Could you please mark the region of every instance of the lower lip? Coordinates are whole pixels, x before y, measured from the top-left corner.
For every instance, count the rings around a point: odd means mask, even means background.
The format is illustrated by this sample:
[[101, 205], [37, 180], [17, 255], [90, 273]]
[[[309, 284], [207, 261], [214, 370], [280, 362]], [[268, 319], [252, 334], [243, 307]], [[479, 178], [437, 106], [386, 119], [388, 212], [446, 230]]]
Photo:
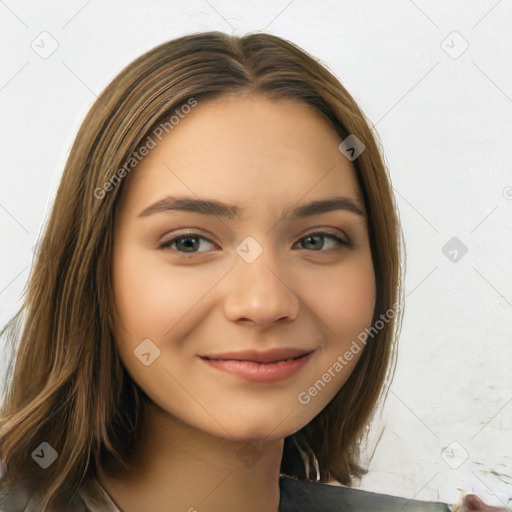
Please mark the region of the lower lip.
[[311, 359], [312, 352], [305, 356], [293, 360], [276, 363], [262, 364], [249, 361], [225, 360], [216, 360], [202, 359], [211, 366], [218, 369], [238, 376], [249, 381], [256, 382], [274, 382], [284, 380], [294, 375]]

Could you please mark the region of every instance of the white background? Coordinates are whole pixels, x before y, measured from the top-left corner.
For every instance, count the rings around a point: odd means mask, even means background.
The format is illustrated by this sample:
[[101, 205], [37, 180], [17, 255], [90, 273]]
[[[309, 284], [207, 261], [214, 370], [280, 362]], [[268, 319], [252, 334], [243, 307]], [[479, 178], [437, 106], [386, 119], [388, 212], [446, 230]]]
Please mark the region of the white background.
[[[321, 60], [344, 84], [374, 125], [382, 141], [400, 211], [407, 251], [406, 306], [396, 374], [382, 417], [383, 434], [372, 459], [369, 474], [360, 482], [363, 489], [421, 499], [454, 502], [459, 487], [475, 491], [491, 503], [504, 504], [512, 497], [512, 167], [511, 160], [512, 120], [512, 4], [511, 0], [473, 1], [318, 1], [292, 0], [241, 2], [214, 0], [189, 1], [117, 2], [96, 0], [40, 2], [0, 0], [1, 37], [0, 122], [0, 326], [16, 312], [31, 264], [32, 250], [57, 188], [68, 152], [81, 122], [98, 94], [125, 65], [157, 44], [196, 31], [219, 30], [240, 35], [252, 31], [266, 31], [291, 40]], [[452, 262], [441, 250], [455, 236], [468, 248], [468, 253]], [[43, 59], [31, 46], [48, 49], [58, 43], [55, 53]]]

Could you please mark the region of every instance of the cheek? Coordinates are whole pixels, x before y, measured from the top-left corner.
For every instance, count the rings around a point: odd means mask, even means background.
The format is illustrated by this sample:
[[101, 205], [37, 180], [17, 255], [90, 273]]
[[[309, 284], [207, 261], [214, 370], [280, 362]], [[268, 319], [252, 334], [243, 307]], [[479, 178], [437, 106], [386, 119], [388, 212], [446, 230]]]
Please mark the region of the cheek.
[[365, 344], [361, 335], [371, 324], [374, 310], [376, 293], [375, 280], [372, 262], [369, 254], [366, 258], [360, 258], [341, 267], [333, 274], [315, 280], [316, 293], [310, 294], [312, 310], [319, 319], [324, 335], [322, 349], [305, 377], [298, 401], [302, 404], [310, 417], [316, 415], [328, 404], [349, 378], [363, 352]]
[[139, 249], [123, 246], [121, 242], [114, 253], [113, 266], [113, 289], [118, 317], [115, 333], [121, 353], [129, 351], [133, 352], [134, 348], [145, 339], [159, 340], [163, 332], [169, 329], [172, 324], [172, 318], [167, 316], [168, 326], [162, 325], [162, 320], [167, 317], [161, 313], [165, 305], [168, 312], [173, 310], [173, 299], [169, 289], [165, 284], [161, 270], [157, 264], [151, 264]]
[[133, 328], [138, 325], [141, 319], [147, 318], [147, 314], [152, 310], [153, 294], [157, 292], [154, 288], [149, 270], [146, 265], [142, 265], [129, 251], [124, 251], [121, 247], [114, 257], [113, 288], [117, 312], [119, 321], [123, 329], [132, 334]]
[[[171, 327], [174, 317], [179, 315], [180, 310], [189, 302], [188, 295], [193, 295], [191, 286], [184, 286], [182, 282], [171, 276], [169, 268], [155, 258], [150, 257], [141, 250], [128, 247], [124, 250], [121, 246], [114, 255], [114, 269], [113, 282], [114, 294], [119, 321], [122, 327], [134, 337], [159, 337]], [[163, 325], [163, 321], [167, 321], [168, 325]], [[173, 311], [173, 315], [168, 314]]]
[[332, 290], [326, 298], [326, 307], [325, 311], [326, 319], [334, 332], [345, 338], [346, 334], [355, 335], [369, 326], [372, 320], [375, 304], [376, 292], [373, 271], [371, 270], [367, 273], [355, 273], [346, 275], [342, 281], [343, 285], [338, 291]]
[[326, 274], [319, 279], [315, 280], [316, 293], [312, 294], [312, 303], [316, 307], [315, 312], [323, 322], [326, 327], [327, 337], [331, 340], [347, 341], [347, 337], [355, 336], [371, 324], [375, 305], [376, 293], [375, 279], [371, 257], [369, 256], [352, 261], [352, 264], [340, 267], [334, 274]]

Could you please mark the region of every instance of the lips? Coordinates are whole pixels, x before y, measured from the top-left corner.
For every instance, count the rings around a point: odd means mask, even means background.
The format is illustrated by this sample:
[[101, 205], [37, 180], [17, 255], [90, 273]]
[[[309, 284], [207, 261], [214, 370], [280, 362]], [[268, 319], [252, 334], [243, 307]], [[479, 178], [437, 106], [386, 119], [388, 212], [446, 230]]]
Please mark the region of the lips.
[[296, 374], [311, 360], [314, 350], [308, 350], [292, 348], [285, 348], [281, 349], [275, 349], [264, 352], [258, 351], [249, 351], [222, 353], [205, 356], [199, 356], [202, 361], [209, 367], [248, 381], [256, 383], [275, 383], [279, 381], [285, 381]]
[[313, 349], [285, 348], [276, 348], [264, 352], [251, 350], [249, 351], [229, 352], [210, 355], [200, 356], [203, 359], [215, 361], [243, 361], [264, 364], [270, 364], [297, 359], [305, 356], [313, 351]]

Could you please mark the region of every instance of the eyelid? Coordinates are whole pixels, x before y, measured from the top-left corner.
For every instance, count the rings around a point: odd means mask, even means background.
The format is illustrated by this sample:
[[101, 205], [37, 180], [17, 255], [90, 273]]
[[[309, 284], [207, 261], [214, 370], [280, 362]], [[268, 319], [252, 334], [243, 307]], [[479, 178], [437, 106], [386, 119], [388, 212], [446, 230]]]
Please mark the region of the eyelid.
[[212, 244], [219, 245], [210, 238], [210, 237], [202, 234], [198, 231], [194, 231], [190, 230], [191, 231], [186, 231], [180, 232], [176, 234], [173, 234], [171, 238], [165, 239], [157, 244], [159, 248], [165, 248], [177, 240], [181, 238], [192, 237], [205, 240]]
[[311, 228], [311, 230], [306, 231], [306, 233], [300, 236], [299, 239], [300, 240], [308, 236], [317, 235], [317, 234], [322, 235], [329, 235], [339, 240], [343, 243], [347, 245], [352, 245], [350, 238], [341, 230], [336, 230], [333, 228], [326, 228], [319, 227], [315, 228]]

